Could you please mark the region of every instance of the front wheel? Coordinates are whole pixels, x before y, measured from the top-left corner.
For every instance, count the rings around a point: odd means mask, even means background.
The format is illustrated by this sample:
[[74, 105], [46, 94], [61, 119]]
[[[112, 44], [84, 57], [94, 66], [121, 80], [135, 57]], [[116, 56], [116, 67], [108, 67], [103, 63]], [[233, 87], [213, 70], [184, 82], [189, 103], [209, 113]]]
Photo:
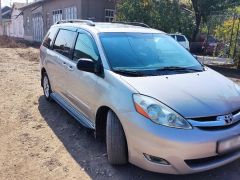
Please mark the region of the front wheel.
[[126, 139], [123, 128], [120, 121], [114, 112], [110, 111], [109, 110], [107, 117], [106, 137], [107, 150], [108, 158], [109, 163], [113, 165], [123, 165], [127, 163], [128, 161], [128, 156]]

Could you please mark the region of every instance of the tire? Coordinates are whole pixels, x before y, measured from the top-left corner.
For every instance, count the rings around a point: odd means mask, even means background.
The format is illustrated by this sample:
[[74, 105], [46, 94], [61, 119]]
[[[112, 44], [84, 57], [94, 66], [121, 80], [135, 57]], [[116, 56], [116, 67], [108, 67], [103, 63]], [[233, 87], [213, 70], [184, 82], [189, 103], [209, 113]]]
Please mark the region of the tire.
[[44, 72], [42, 79], [43, 77], [43, 89], [44, 95], [47, 101], [52, 101], [51, 94], [52, 92], [50, 82], [47, 74], [45, 73]]
[[108, 113], [107, 117], [106, 138], [107, 151], [108, 159], [109, 163], [113, 165], [122, 165], [127, 164], [128, 160], [128, 155], [126, 139], [123, 128], [118, 118], [115, 113], [110, 110]]

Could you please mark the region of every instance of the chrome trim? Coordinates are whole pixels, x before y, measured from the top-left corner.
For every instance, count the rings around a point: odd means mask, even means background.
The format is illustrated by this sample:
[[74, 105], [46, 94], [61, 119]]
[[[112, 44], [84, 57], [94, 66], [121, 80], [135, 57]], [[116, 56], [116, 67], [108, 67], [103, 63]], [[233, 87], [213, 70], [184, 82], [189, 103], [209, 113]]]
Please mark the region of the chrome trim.
[[[228, 126], [234, 124], [239, 121], [240, 121], [240, 112], [238, 112], [238, 113], [234, 115], [230, 114], [221, 116], [218, 116], [216, 119], [216, 121], [196, 121], [192, 119], [188, 119], [188, 121], [192, 126], [197, 127], [211, 127]], [[226, 122], [226, 118], [225, 120], [226, 115], [227, 117], [232, 116], [232, 120], [230, 122]]]

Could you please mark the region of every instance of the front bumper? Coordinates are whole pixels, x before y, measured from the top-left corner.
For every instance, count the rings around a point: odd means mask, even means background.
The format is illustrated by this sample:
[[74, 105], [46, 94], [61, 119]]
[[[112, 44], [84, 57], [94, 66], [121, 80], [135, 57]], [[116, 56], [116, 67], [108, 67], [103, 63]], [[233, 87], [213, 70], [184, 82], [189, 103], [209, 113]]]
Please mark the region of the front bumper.
[[[197, 128], [193, 128], [192, 130], [187, 130], [171, 128], [158, 125], [138, 114], [134, 112], [130, 113], [125, 113], [118, 115], [121, 121], [126, 135], [128, 145], [129, 159], [130, 162], [144, 169], [155, 172], [173, 174], [189, 174], [209, 170], [226, 164], [240, 158], [240, 151], [237, 151], [222, 155], [217, 154], [216, 150], [218, 141], [224, 139], [238, 135], [240, 135], [240, 125], [237, 125], [229, 129], [212, 131], [201, 130]], [[162, 158], [169, 162], [170, 165], [164, 165], [155, 163], [150, 161], [145, 158], [144, 153], [156, 157]]]

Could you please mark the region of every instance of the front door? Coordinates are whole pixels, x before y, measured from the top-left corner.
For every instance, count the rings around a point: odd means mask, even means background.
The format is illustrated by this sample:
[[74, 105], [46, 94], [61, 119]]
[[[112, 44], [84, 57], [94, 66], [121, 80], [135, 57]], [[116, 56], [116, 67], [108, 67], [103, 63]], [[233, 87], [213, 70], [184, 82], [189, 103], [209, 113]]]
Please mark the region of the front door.
[[81, 58], [87, 58], [96, 61], [100, 60], [100, 57], [94, 40], [90, 34], [84, 31], [80, 31], [78, 35], [78, 36], [73, 54], [73, 59], [72, 61], [68, 63], [68, 77], [67, 88], [68, 86], [67, 93], [69, 99], [80, 112], [86, 117], [91, 120], [95, 119], [94, 118], [94, 113], [93, 108], [95, 103], [97, 91], [95, 87], [97, 81], [99, 77], [95, 74], [81, 71], [76, 68], [77, 61]]

